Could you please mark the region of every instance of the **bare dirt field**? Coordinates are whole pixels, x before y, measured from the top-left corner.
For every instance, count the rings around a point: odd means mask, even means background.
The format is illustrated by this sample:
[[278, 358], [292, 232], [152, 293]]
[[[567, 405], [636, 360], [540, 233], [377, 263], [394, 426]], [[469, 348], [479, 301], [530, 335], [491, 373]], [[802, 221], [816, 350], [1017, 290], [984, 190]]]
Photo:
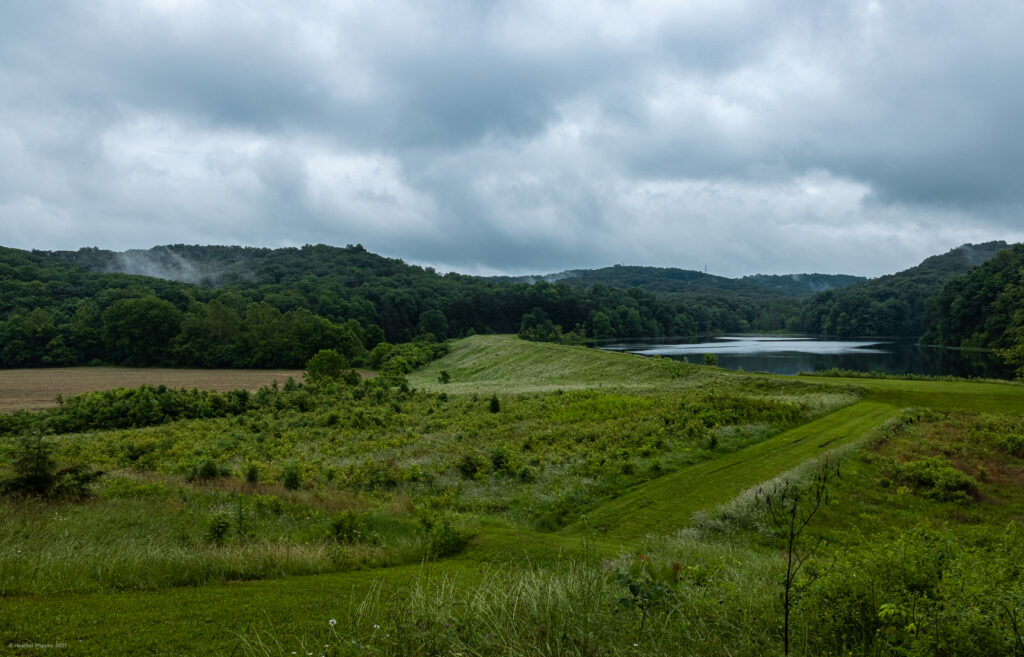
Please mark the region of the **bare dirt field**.
[[214, 370], [102, 367], [77, 367], [73, 368], [0, 369], [0, 412], [12, 412], [18, 410], [37, 410], [55, 406], [57, 394], [66, 397], [81, 393], [122, 387], [127, 388], [137, 387], [144, 384], [157, 385], [163, 384], [171, 388], [197, 388], [201, 390], [219, 390], [246, 389], [252, 391], [276, 381], [282, 385], [290, 375], [297, 381], [302, 381], [302, 370]]

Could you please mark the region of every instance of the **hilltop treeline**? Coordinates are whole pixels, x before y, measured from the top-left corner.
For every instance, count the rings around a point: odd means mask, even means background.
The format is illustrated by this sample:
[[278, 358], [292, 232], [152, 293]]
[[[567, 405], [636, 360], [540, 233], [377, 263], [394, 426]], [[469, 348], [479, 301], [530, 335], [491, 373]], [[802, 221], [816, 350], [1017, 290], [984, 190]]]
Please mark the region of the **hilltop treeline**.
[[[24, 251], [0, 247], [0, 367], [104, 363], [137, 366], [254, 367], [300, 367], [321, 348], [336, 348], [354, 364], [374, 364], [374, 348], [383, 343], [403, 343], [425, 335], [439, 340], [479, 333], [518, 333], [527, 339], [555, 341], [703, 335], [751, 330], [808, 332], [837, 336], [919, 336], [925, 331], [925, 303], [947, 284], [1007, 246], [1003, 242], [961, 247], [898, 274], [856, 283], [854, 277], [811, 275], [730, 279], [681, 270], [627, 267], [580, 272], [554, 283], [486, 279], [418, 267], [370, 253], [359, 245], [340, 248], [321, 245], [279, 249], [177, 245], [120, 253], [88, 248], [72, 252]], [[834, 287], [809, 297], [813, 288]]]
[[354, 363], [372, 362], [375, 346], [408, 341], [428, 334], [439, 340], [481, 332], [515, 333], [531, 322], [541, 327], [558, 326], [582, 336], [602, 338], [692, 334], [700, 330], [735, 330], [743, 322], [740, 316], [702, 318], [698, 312], [684, 312], [677, 303], [635, 290], [619, 290], [600, 285], [584, 291], [564, 285], [501, 284], [458, 274], [445, 275], [369, 253], [359, 245], [342, 248], [315, 246], [279, 250], [183, 246], [161, 248], [167, 264], [178, 269], [160, 272], [161, 262], [151, 259], [138, 267], [151, 273], [197, 275], [200, 285], [140, 275], [105, 273], [125, 265], [124, 255], [90, 249], [57, 253], [0, 249], [0, 367], [83, 364], [96, 362], [137, 366], [164, 365], [210, 367], [301, 367], [315, 352], [335, 347]]
[[976, 245], [964, 245], [941, 255], [929, 257], [919, 265], [891, 275], [884, 276], [836, 290], [825, 291], [809, 299], [803, 310], [802, 324], [804, 332], [834, 336], [921, 336], [926, 330], [926, 302], [942, 290], [943, 286], [993, 257], [1008, 246], [1005, 242], [997, 241]]

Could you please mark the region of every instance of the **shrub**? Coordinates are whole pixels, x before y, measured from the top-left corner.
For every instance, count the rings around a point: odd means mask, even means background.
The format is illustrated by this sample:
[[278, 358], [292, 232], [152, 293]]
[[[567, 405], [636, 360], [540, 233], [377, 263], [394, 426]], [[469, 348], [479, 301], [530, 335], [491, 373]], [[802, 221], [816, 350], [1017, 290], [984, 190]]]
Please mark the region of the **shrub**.
[[502, 445], [491, 450], [490, 455], [491, 468], [496, 472], [508, 472], [509, 468], [509, 454], [507, 448]]
[[52, 497], [77, 500], [81, 500], [89, 495], [89, 485], [103, 475], [103, 471], [95, 470], [83, 464], [77, 464], [57, 471], [54, 485], [51, 492]]
[[226, 474], [213, 458], [206, 458], [195, 465], [192, 469], [187, 478], [190, 481], [210, 481]]
[[52, 455], [52, 444], [39, 434], [20, 438], [15, 446], [12, 464], [16, 476], [4, 482], [4, 488], [8, 492], [30, 496], [48, 497], [56, 484], [55, 462]]
[[964, 502], [977, 495], [979, 486], [976, 480], [957, 469], [944, 459], [937, 457], [928, 457], [896, 465], [894, 475], [896, 481], [907, 484], [925, 495], [938, 500]]
[[293, 491], [297, 490], [301, 487], [302, 479], [302, 473], [297, 463], [288, 463], [282, 471], [282, 483], [287, 490]]
[[358, 537], [360, 533], [358, 529], [359, 518], [353, 511], [346, 509], [338, 514], [331, 520], [330, 529], [332, 538], [339, 544], [354, 542]]
[[224, 542], [229, 532], [231, 525], [231, 518], [229, 514], [225, 512], [219, 512], [210, 517], [208, 522], [206, 536], [209, 541], [216, 544], [220, 544]]
[[469, 538], [467, 534], [452, 527], [448, 518], [439, 522], [432, 516], [427, 515], [420, 518], [421, 525], [427, 536], [427, 546], [428, 556], [434, 558], [440, 558], [453, 555], [462, 551], [468, 543]]
[[998, 444], [999, 448], [1018, 457], [1024, 458], [1024, 434], [1009, 434], [999, 439]]
[[304, 375], [306, 382], [314, 382], [324, 380], [337, 380], [348, 367], [348, 363], [345, 357], [334, 349], [325, 349], [319, 351], [307, 361]]
[[15, 444], [11, 464], [15, 476], [0, 481], [0, 492], [6, 494], [32, 497], [82, 499], [88, 495], [88, 485], [103, 475], [102, 471], [95, 470], [85, 465], [77, 464], [56, 471], [56, 463], [52, 455], [53, 449], [52, 443], [39, 434], [31, 436], [23, 436]]
[[465, 454], [458, 463], [457, 468], [464, 478], [471, 479], [475, 478], [478, 474], [482, 474], [486, 472], [487, 461], [481, 456], [477, 454]]

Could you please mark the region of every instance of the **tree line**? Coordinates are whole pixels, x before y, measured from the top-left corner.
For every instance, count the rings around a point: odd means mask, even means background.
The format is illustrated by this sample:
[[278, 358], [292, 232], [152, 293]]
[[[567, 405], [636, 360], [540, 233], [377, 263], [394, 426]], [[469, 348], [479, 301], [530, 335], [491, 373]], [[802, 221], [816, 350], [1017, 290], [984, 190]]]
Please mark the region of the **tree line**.
[[[959, 248], [899, 273], [802, 298], [714, 277], [681, 291], [654, 293], [627, 285], [639, 276], [650, 285], [663, 285], [660, 269], [618, 267], [600, 271], [600, 282], [584, 287], [579, 281], [525, 283], [438, 272], [370, 253], [359, 245], [340, 248], [321, 245], [279, 249], [177, 245], [124, 254], [94, 249], [58, 252], [28, 251], [0, 248], [0, 368], [104, 363], [135, 366], [246, 367], [300, 367], [320, 349], [335, 348], [354, 364], [369, 363], [376, 345], [410, 342], [419, 335], [439, 340], [479, 333], [517, 333], [526, 339], [567, 342], [677, 336], [702, 336], [741, 331], [790, 331], [836, 336], [920, 336], [938, 321], [928, 314], [927, 302], [951, 282], [1007, 245], [995, 242]], [[184, 278], [190, 282], [115, 272], [143, 271]]]
[[457, 274], [445, 275], [366, 252], [360, 245], [341, 248], [320, 246], [297, 249], [233, 249], [229, 247], [183, 247], [184, 255], [201, 262], [204, 254], [224, 265], [218, 278], [224, 285], [200, 284], [91, 270], [111, 267], [95, 249], [57, 253], [0, 249], [0, 367], [56, 366], [103, 363], [136, 366], [255, 367], [300, 367], [320, 349], [335, 348], [354, 364], [369, 362], [377, 345], [409, 342], [421, 335], [438, 340], [478, 333], [518, 333], [533, 317], [595, 339], [692, 334], [699, 328], [698, 316], [682, 312], [677, 303], [635, 290], [619, 290], [600, 285], [583, 291], [559, 284], [504, 284]]

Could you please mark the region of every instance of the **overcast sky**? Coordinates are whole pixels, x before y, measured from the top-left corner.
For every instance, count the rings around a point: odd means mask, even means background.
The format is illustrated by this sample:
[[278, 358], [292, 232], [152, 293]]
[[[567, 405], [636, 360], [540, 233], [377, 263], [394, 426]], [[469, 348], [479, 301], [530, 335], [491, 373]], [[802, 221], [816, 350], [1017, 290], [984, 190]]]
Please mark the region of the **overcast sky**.
[[726, 275], [808, 272], [878, 275], [899, 270], [965, 242], [1024, 239], [1024, 2], [884, 1], [537, 2], [388, 0], [315, 2], [125, 0], [121, 2], [6, 0], [0, 4], [0, 244], [21, 248], [68, 249], [90, 246], [119, 250], [174, 243], [288, 246], [309, 243], [352, 244], [415, 263], [468, 273], [542, 273], [620, 263], [679, 267]]

